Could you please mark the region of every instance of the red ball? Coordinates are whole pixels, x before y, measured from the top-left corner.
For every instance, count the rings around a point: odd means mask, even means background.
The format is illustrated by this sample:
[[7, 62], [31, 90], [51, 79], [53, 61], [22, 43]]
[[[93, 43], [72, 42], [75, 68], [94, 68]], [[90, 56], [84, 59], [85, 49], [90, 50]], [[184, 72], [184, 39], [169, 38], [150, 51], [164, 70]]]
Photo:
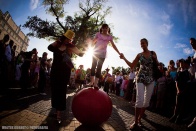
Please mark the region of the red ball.
[[112, 102], [109, 96], [104, 92], [100, 90], [92, 88], [84, 88], [75, 95], [72, 102], [72, 110], [73, 114], [78, 121], [85, 125], [93, 126], [97, 126], [108, 120], [108, 119], [111, 115], [112, 111]]

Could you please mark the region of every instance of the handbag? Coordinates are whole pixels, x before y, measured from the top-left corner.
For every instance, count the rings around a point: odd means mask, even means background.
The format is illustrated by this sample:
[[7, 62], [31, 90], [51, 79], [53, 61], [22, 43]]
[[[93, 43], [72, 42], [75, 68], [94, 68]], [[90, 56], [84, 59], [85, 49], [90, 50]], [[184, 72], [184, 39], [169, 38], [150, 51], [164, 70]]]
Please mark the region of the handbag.
[[[162, 75], [161, 71], [159, 70], [158, 65], [155, 59], [152, 57], [153, 61], [153, 69], [152, 67], [153, 71], [153, 77], [155, 80], [159, 79]], [[151, 51], [152, 56], [153, 55], [153, 51]]]
[[72, 69], [73, 67], [74, 69], [74, 66], [71, 59], [70, 55], [66, 53], [68, 52], [64, 51], [65, 52], [61, 55], [63, 56], [62, 62], [66, 64], [68, 67]]

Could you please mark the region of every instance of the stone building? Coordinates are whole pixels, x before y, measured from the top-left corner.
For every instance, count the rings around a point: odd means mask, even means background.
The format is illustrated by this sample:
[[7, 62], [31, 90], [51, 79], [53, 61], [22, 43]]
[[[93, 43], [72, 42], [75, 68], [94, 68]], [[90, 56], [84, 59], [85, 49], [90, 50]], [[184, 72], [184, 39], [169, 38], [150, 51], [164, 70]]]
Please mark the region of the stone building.
[[26, 51], [29, 44], [29, 39], [21, 30], [19, 25], [18, 27], [12, 18], [8, 11], [7, 10], [4, 14], [0, 9], [0, 40], [3, 39], [4, 35], [9, 34], [10, 37], [11, 38], [9, 39], [14, 41], [14, 45], [16, 45], [16, 50], [15, 55], [16, 55], [22, 51]]

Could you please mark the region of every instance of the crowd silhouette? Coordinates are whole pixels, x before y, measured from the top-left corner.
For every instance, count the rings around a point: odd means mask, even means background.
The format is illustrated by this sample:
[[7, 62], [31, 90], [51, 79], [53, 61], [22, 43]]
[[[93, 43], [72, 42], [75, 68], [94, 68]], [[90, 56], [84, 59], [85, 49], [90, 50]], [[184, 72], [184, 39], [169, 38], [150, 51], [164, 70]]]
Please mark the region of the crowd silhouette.
[[[192, 129], [195, 128], [196, 122], [196, 115], [195, 108], [194, 104], [196, 100], [196, 54], [194, 56], [190, 56], [186, 58], [180, 58], [175, 63], [174, 60], [169, 60], [166, 68], [163, 63], [159, 62], [159, 69], [162, 75], [159, 79], [155, 80], [155, 82], [152, 86], [154, 87], [149, 99], [149, 106], [145, 107], [149, 110], [168, 117], [170, 122], [178, 124], [189, 123], [188, 128]], [[47, 57], [47, 52], [44, 52], [41, 57], [37, 56], [39, 51], [35, 48], [33, 50], [25, 52], [21, 51], [16, 57], [15, 54], [15, 48], [14, 43], [9, 37], [9, 35], [5, 35], [5, 36], [0, 42], [0, 83], [5, 86], [1, 87], [1, 90], [5, 90], [6, 88], [15, 87], [21, 88], [21, 91], [25, 93], [28, 88], [36, 88], [40, 95], [47, 95], [45, 91], [48, 84], [52, 84], [49, 86], [54, 86], [52, 89], [53, 93], [52, 96], [54, 100], [53, 106], [57, 109], [57, 114], [61, 114], [58, 111], [65, 110], [66, 107], [57, 107], [60, 105], [56, 105], [55, 100], [58, 100], [55, 95], [54, 89], [59, 81], [50, 74], [55, 75], [54, 70], [51, 70], [52, 66], [56, 66], [55, 61], [56, 58], [52, 59]], [[103, 70], [101, 74], [97, 80], [96, 86], [103, 89], [108, 95], [113, 94], [124, 100], [129, 101], [131, 106], [137, 105], [137, 95], [136, 84], [139, 68], [130, 66], [129, 72], [123, 72], [119, 71], [114, 74], [110, 74], [108, 68]], [[84, 71], [82, 63], [77, 70], [74, 66], [73, 68], [67, 66], [64, 73], [66, 74], [66, 83], [62, 83], [59, 85], [65, 84], [71, 89], [79, 90], [86, 87], [86, 85], [90, 83], [93, 84], [91, 80], [92, 75], [90, 67]], [[61, 47], [54, 44], [52, 45], [48, 46], [49, 50], [58, 54], [59, 53], [56, 49], [56, 45], [59, 49]], [[190, 38], [190, 43], [195, 52], [196, 52], [196, 41], [194, 38]], [[75, 52], [72, 50], [68, 50], [81, 56], [82, 56], [81, 52]], [[63, 90], [59, 90], [58, 93], [63, 92]], [[124, 56], [119, 56], [124, 60]], [[58, 115], [57, 119], [60, 119], [60, 115]], [[141, 121], [136, 121], [135, 120], [136, 124]], [[66, 72], [68, 68], [70, 72]], [[51, 82], [51, 77], [54, 78]], [[93, 72], [96, 73], [96, 70]], [[66, 45], [67, 47], [70, 45]], [[62, 77], [58, 79], [62, 79]]]

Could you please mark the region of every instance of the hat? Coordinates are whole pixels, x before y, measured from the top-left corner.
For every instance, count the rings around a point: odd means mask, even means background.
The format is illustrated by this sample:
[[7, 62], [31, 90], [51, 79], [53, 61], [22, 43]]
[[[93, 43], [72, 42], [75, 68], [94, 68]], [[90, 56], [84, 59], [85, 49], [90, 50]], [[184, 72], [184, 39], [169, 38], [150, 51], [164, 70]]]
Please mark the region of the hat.
[[71, 40], [75, 37], [75, 33], [71, 30], [67, 30], [65, 34], [64, 35], [65, 37]]
[[107, 68], [105, 70], [107, 71], [111, 70]]

